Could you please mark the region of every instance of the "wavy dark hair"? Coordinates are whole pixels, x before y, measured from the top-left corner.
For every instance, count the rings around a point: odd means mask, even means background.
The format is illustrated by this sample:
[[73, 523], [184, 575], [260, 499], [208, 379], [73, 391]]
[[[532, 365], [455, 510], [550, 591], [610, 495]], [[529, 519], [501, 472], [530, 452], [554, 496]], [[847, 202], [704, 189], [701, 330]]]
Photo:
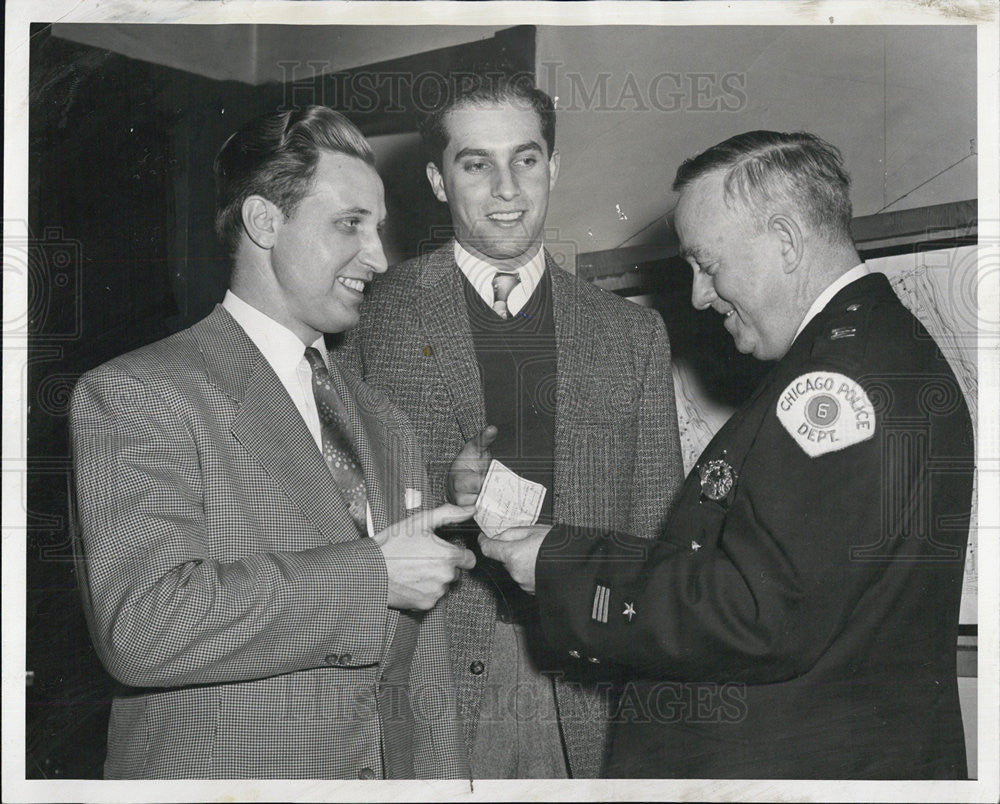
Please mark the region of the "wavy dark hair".
[[230, 257], [235, 254], [243, 231], [242, 204], [250, 195], [259, 195], [274, 203], [287, 218], [308, 192], [321, 151], [341, 153], [358, 158], [374, 167], [375, 161], [371, 147], [358, 128], [340, 113], [326, 106], [312, 105], [302, 109], [267, 114], [250, 121], [224, 143], [214, 162], [217, 197], [215, 231]]
[[450, 139], [444, 119], [453, 109], [479, 105], [485, 106], [506, 103], [532, 110], [538, 115], [543, 138], [548, 150], [547, 156], [551, 158], [555, 145], [555, 106], [551, 97], [535, 86], [533, 76], [527, 73], [512, 73], [501, 70], [472, 73], [462, 73], [447, 83], [447, 89], [436, 104], [420, 116], [418, 124], [427, 161], [434, 162], [440, 169], [443, 153]]

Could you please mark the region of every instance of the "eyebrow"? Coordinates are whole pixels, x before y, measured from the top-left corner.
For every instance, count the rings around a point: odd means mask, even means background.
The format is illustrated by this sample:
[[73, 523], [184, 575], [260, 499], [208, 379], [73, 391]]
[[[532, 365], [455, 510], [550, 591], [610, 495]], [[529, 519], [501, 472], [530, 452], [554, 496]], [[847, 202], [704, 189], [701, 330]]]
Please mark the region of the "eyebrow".
[[679, 248], [679, 256], [685, 259], [691, 258], [700, 265], [706, 261], [707, 257], [704, 250], [696, 245], [692, 247]]
[[[371, 217], [375, 214], [370, 210], [363, 207], [354, 207], [338, 211], [337, 215], [356, 215], [368, 217]], [[377, 226], [385, 226], [388, 219], [387, 217], [383, 217], [377, 222]]]
[[[471, 148], [463, 148], [455, 154], [454, 161], [458, 161], [467, 157], [492, 157], [495, 153], [487, 149]], [[536, 150], [540, 152], [544, 152], [540, 144], [537, 141], [531, 140], [517, 146], [514, 150], [514, 153], [519, 153]]]

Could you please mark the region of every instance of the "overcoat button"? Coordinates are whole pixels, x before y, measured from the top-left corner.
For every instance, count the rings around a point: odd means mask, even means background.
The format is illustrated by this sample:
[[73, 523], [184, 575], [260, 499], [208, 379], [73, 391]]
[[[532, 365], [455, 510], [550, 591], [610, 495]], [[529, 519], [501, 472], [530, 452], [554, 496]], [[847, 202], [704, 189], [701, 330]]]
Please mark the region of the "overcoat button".
[[358, 774], [358, 778], [361, 780], [372, 780], [376, 777], [374, 771], [370, 768], [362, 768]]
[[484, 672], [485, 666], [482, 661], [476, 660], [471, 663], [469, 669], [471, 674], [476, 675], [480, 675]]

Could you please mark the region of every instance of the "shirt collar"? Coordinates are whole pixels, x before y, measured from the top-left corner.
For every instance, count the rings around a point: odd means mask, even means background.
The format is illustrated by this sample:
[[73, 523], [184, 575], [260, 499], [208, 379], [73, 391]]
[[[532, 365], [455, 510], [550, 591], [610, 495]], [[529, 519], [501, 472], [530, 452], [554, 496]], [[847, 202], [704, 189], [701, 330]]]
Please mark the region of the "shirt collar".
[[[228, 289], [222, 305], [246, 332], [279, 377], [295, 370], [299, 363], [304, 358], [305, 344], [290, 330], [243, 300]], [[327, 353], [323, 337], [321, 334], [311, 345], [316, 348], [327, 362]]]
[[[454, 257], [459, 268], [479, 295], [492, 307], [494, 299], [492, 281], [496, 272], [500, 269], [467, 250], [456, 240], [454, 246]], [[524, 265], [513, 271], [505, 271], [517, 274], [520, 281], [518, 295], [523, 294], [524, 299], [530, 298], [542, 277], [546, 268], [544, 244], [542, 244], [535, 255]]]
[[851, 283], [871, 272], [866, 263], [861, 263], [843, 274], [833, 281], [814, 301], [799, 326], [794, 338], [797, 338], [812, 319], [821, 312], [838, 292]]

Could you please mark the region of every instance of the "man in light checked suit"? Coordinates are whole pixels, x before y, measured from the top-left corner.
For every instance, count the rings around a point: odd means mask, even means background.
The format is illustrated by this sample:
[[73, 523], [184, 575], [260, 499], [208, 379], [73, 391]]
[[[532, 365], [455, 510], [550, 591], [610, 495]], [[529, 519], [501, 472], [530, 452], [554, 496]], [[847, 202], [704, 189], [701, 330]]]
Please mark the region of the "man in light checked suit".
[[406, 419], [384, 396], [327, 358], [322, 334], [356, 326], [364, 287], [387, 267], [379, 236], [385, 213], [382, 187], [369, 145], [354, 126], [330, 108], [314, 107], [256, 118], [227, 141], [215, 162], [219, 194], [217, 228], [233, 257], [231, 288], [221, 306], [191, 328], [84, 374], [74, 392], [71, 415], [85, 605], [95, 645], [105, 666], [124, 687], [112, 704], [105, 775], [109, 778], [235, 777], [380, 778], [464, 777], [469, 774], [457, 720], [443, 610], [435, 604], [460, 569], [472, 567], [475, 556], [434, 536], [433, 528], [467, 518], [472, 510], [454, 506], [418, 511], [429, 498], [419, 449]]
[[[343, 352], [366, 380], [384, 392], [409, 415], [428, 458], [433, 502], [444, 500], [451, 457], [473, 438], [514, 471], [547, 487], [541, 516], [593, 526], [615, 524], [652, 539], [683, 479], [667, 335], [658, 314], [604, 292], [558, 268], [543, 246], [548, 197], [558, 175], [559, 155], [554, 147], [555, 113], [552, 99], [523, 80], [462, 75], [460, 84], [421, 125], [428, 152], [427, 175], [436, 197], [449, 205], [457, 241], [397, 266], [375, 283], [363, 309], [361, 325], [345, 337]], [[475, 572], [466, 572], [448, 594], [448, 616], [455, 672], [474, 776], [490, 778], [582, 778], [597, 776], [604, 760], [610, 700], [577, 662], [573, 678], [561, 673], [568, 663], [546, 650], [532, 603], [494, 562], [480, 560]], [[473, 502], [476, 496], [457, 486], [448, 495], [454, 502]]]

